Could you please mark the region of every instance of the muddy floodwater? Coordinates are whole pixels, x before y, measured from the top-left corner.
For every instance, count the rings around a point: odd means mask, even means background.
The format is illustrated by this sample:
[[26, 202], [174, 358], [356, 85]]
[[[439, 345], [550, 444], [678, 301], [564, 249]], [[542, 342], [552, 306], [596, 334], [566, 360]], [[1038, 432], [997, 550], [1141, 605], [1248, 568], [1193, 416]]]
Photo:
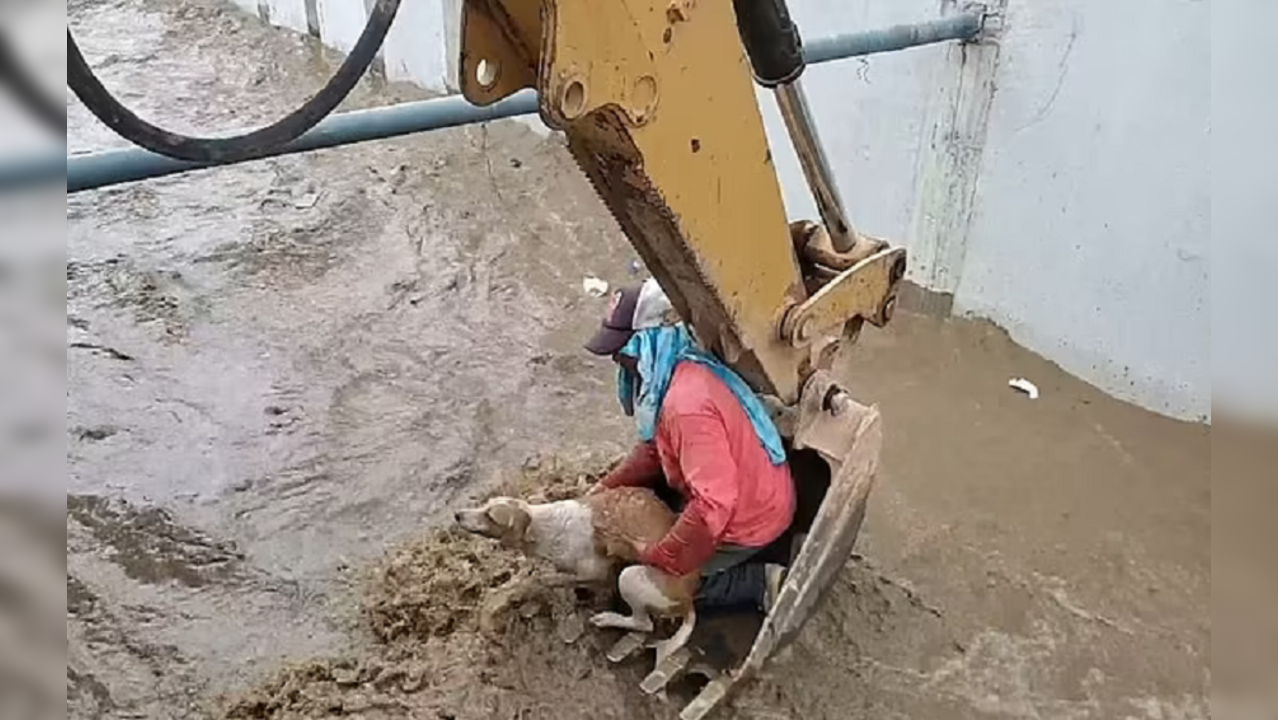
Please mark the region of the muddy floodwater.
[[[616, 409], [611, 367], [578, 349], [606, 307], [581, 289], [583, 276], [633, 282], [633, 252], [558, 140], [506, 121], [172, 177], [67, 197], [68, 486], [67, 491], [67, 699], [70, 718], [326, 717], [529, 718], [674, 717], [677, 706], [643, 698], [634, 687], [640, 666], [608, 667], [595, 636], [571, 631], [574, 610], [554, 604], [521, 609], [499, 639], [484, 636], [469, 609], [521, 567], [495, 550], [437, 535], [455, 508], [516, 476], [579, 480], [630, 443], [634, 429]], [[724, 718], [1209, 718], [1210, 430], [1161, 418], [1109, 399], [981, 323], [902, 316], [885, 332], [868, 332], [838, 367], [860, 399], [879, 403], [886, 419], [887, 454], [857, 556], [798, 643]], [[180, 129], [210, 131], [263, 123], [295, 107], [320, 85], [337, 60], [310, 40], [205, 0], [79, 0], [68, 5], [68, 21], [101, 77], [141, 114]], [[71, 149], [102, 148], [120, 142], [75, 105], [68, 107]], [[347, 103], [366, 107], [419, 98], [422, 93], [372, 77]], [[452, 593], [461, 614], [440, 624], [432, 593]], [[1034, 402], [1005, 385], [1017, 375], [1034, 379], [1044, 395]], [[370, 614], [369, 588], [391, 594]], [[411, 631], [378, 632], [379, 616]]]

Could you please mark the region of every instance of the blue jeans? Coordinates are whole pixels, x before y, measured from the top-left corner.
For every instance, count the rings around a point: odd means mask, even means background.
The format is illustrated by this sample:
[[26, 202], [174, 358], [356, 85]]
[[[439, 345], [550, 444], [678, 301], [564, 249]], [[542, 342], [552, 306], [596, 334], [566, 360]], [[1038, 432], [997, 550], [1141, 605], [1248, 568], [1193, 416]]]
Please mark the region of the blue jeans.
[[697, 611], [755, 609], [764, 610], [766, 603], [766, 578], [765, 565], [760, 562], [748, 562], [752, 557], [764, 549], [725, 544], [720, 546], [704, 568], [702, 582], [695, 600]]

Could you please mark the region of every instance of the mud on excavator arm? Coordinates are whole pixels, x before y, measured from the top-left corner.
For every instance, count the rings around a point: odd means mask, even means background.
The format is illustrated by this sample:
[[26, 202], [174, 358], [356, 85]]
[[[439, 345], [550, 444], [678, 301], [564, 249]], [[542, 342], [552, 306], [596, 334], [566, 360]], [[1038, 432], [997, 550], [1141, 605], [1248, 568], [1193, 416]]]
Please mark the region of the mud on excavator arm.
[[[826, 373], [837, 343], [853, 341], [865, 321], [881, 327], [890, 320], [905, 267], [905, 250], [854, 233], [844, 216], [809, 119], [798, 78], [803, 69], [800, 43], [780, 0], [466, 0], [462, 20], [461, 90], [469, 102], [486, 106], [525, 88], [537, 89], [542, 121], [566, 135], [569, 149], [641, 257], [699, 339], [771, 401], [780, 426], [795, 448], [815, 451], [829, 464], [832, 480], [779, 596], [743, 665], [710, 684], [684, 712], [684, 718], [703, 717], [797, 633], [851, 553], [877, 466], [881, 437], [878, 411], [854, 402]], [[755, 95], [754, 81], [774, 89], [824, 222], [789, 223]]]

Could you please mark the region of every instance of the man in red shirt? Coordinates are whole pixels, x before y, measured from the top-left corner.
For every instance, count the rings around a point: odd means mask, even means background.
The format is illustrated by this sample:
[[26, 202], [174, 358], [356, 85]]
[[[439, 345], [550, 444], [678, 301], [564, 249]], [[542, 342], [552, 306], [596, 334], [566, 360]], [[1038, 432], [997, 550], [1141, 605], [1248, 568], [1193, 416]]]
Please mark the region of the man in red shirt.
[[639, 549], [641, 562], [680, 577], [698, 571], [704, 576], [698, 605], [712, 607], [753, 602], [766, 611], [769, 574], [775, 585], [777, 567], [771, 574], [761, 564], [746, 562], [783, 534], [794, 517], [795, 493], [780, 436], [760, 400], [737, 374], [696, 345], [654, 279], [614, 294], [608, 317], [586, 347], [593, 354], [612, 357], [618, 364], [618, 394], [624, 410], [638, 420], [640, 440], [628, 457], [592, 490], [625, 486], [646, 486], [676, 492], [679, 518], [665, 538], [653, 545]]

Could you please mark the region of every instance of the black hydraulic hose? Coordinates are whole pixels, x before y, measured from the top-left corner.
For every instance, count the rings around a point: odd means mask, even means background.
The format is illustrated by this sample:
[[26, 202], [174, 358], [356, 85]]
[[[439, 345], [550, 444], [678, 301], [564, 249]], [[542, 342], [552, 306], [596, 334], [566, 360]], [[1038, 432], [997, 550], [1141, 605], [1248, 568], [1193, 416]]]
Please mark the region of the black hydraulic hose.
[[97, 118], [122, 137], [152, 152], [181, 160], [208, 163], [231, 163], [259, 157], [299, 137], [332, 112], [352, 90], [376, 55], [384, 40], [402, 0], [377, 0], [364, 29], [353, 49], [324, 88], [299, 108], [273, 124], [238, 136], [222, 138], [191, 137], [167, 131], [144, 120], [125, 107], [107, 90], [93, 73], [68, 30], [67, 35], [68, 84], [76, 95]]
[[0, 31], [0, 84], [7, 85], [13, 95], [24, 108], [49, 128], [65, 138], [66, 132], [66, 111], [65, 104], [59, 104], [40, 88], [30, 73], [23, 68], [14, 53], [8, 38]]

